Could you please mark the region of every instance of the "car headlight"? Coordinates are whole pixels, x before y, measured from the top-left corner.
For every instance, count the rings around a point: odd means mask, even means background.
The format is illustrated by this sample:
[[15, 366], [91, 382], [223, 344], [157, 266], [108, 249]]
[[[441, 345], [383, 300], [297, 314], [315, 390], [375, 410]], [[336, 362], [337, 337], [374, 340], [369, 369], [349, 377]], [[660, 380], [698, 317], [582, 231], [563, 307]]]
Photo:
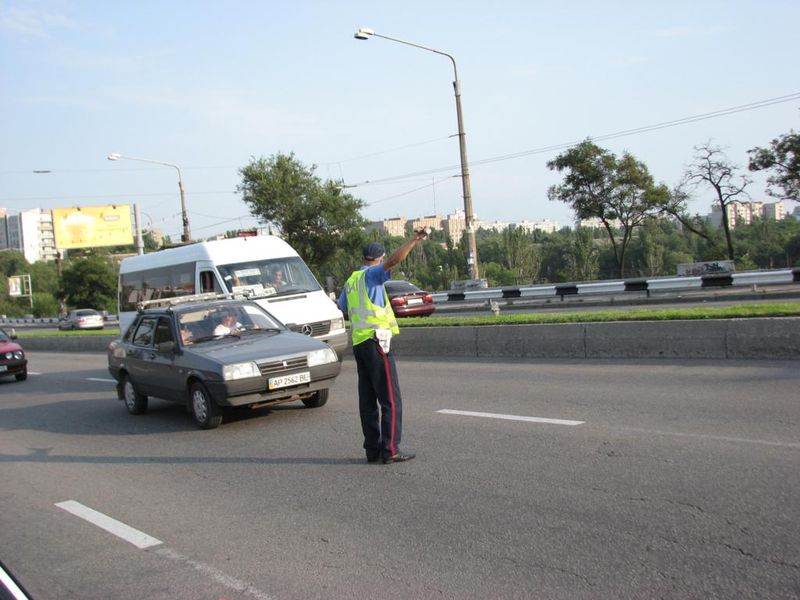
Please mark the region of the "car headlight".
[[20, 350], [16, 351], [15, 351], [13, 355], [15, 359], [21, 360], [24, 356], [24, 352]]
[[9, 360], [13, 359], [14, 355], [14, 353], [10, 351], [8, 352], [6, 352], [4, 356], [5, 358], [5, 359]]
[[342, 318], [335, 318], [330, 320], [330, 329], [333, 330], [340, 329], [344, 329], [344, 319]]
[[307, 354], [307, 362], [309, 367], [312, 367], [339, 361], [336, 354], [331, 348], [323, 348], [325, 349], [316, 350]]
[[225, 365], [223, 368], [223, 379], [229, 381], [260, 376], [259, 368], [255, 362], [248, 362], [229, 365]]

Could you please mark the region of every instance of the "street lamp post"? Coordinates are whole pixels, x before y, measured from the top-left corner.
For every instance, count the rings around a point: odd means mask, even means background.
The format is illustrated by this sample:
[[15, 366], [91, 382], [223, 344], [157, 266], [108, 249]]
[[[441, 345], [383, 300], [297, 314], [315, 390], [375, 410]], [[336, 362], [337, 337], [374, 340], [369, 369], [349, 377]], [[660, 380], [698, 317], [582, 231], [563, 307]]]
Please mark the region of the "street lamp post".
[[125, 156], [116, 153], [112, 153], [106, 159], [113, 161], [122, 159], [127, 160], [131, 160], [167, 166], [175, 168], [178, 174], [178, 182], [180, 195], [183, 230], [181, 239], [183, 243], [187, 243], [191, 242], [191, 238], [188, 213], [186, 207], [183, 181], [180, 169], [176, 164], [148, 159]]
[[465, 216], [465, 223], [468, 239], [468, 255], [467, 260], [470, 278], [474, 280], [479, 278], [478, 260], [471, 192], [471, 188], [462, 111], [460, 82], [458, 78], [456, 62], [453, 56], [445, 52], [399, 39], [379, 34], [368, 28], [359, 28], [354, 35], [355, 39], [366, 40], [372, 37], [378, 37], [428, 51], [448, 57], [452, 63], [454, 71], [454, 79], [453, 83], [455, 96], [460, 154], [461, 174]]

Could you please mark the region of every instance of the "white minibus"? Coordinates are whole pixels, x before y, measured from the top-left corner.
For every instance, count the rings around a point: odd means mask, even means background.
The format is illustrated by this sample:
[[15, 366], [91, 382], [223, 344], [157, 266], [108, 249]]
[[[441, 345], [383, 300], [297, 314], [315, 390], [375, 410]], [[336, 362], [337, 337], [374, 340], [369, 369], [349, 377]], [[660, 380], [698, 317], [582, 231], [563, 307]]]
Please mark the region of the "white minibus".
[[211, 292], [229, 295], [240, 293], [252, 295], [255, 301], [291, 329], [327, 342], [337, 353], [341, 359], [348, 343], [343, 316], [336, 303], [326, 294], [305, 263], [293, 248], [280, 238], [273, 236], [253, 236], [201, 242], [125, 258], [120, 265], [118, 295], [119, 323], [123, 335], [134, 318], [138, 302]]

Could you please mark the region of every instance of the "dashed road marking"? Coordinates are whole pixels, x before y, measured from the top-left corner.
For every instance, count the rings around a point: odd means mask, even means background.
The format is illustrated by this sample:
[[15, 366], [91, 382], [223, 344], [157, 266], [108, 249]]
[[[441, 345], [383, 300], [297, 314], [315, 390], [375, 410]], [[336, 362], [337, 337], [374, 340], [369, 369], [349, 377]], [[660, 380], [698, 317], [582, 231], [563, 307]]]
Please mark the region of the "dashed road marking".
[[101, 382], [108, 383], [116, 383], [116, 380], [108, 378], [86, 378], [87, 381]]
[[443, 409], [435, 412], [442, 414], [499, 419], [540, 423], [573, 426], [584, 424], [583, 421], [523, 416], [480, 412]]
[[98, 527], [130, 543], [140, 549], [162, 544], [161, 541], [106, 515], [72, 500], [54, 504], [58, 507], [93, 524]]
[[[54, 505], [130, 543], [140, 549], [144, 549], [164, 544], [163, 542], [104, 514], [73, 500], [68, 500]], [[195, 560], [166, 547], [155, 549], [155, 553], [163, 558], [183, 563], [221, 584], [258, 600], [273, 600], [272, 596], [258, 589], [248, 582], [231, 576], [212, 566]]]
[[213, 566], [196, 561], [169, 548], [161, 548], [154, 551], [159, 555], [165, 558], [183, 563], [204, 574], [221, 584], [232, 589], [250, 596], [259, 600], [273, 600], [272, 596], [256, 588], [247, 582], [228, 575]]

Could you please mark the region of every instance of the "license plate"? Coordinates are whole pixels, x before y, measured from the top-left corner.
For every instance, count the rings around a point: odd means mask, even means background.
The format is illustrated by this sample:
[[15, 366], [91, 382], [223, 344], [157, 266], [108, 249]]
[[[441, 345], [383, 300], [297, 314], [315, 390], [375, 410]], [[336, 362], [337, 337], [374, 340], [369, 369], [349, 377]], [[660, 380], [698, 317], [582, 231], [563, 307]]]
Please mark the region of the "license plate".
[[7, 366], [5, 365], [0, 365], [0, 372], [3, 372], [7, 371]]
[[420, 298], [411, 298], [407, 300], [408, 305], [413, 305], [422, 304], [423, 300]]
[[271, 390], [281, 388], [289, 387], [306, 383], [310, 383], [311, 379], [310, 372], [304, 372], [269, 378], [268, 383], [268, 389]]

